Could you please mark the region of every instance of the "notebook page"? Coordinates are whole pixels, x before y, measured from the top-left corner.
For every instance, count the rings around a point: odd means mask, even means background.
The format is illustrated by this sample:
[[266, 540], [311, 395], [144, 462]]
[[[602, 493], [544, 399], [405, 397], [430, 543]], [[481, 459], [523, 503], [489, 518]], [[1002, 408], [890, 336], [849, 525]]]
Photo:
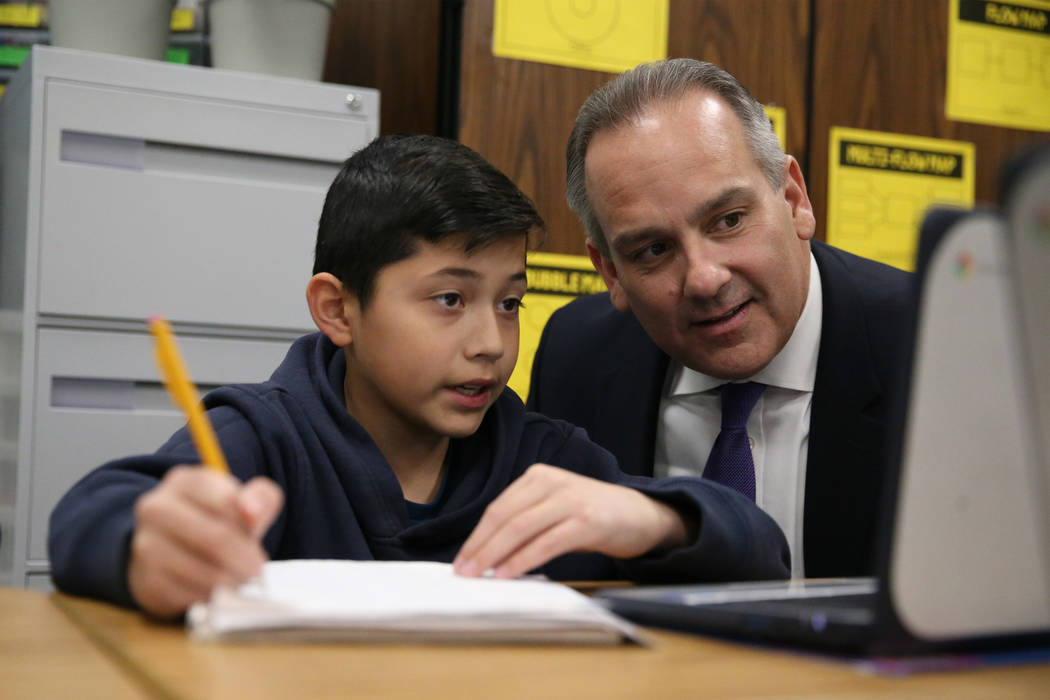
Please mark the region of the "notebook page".
[[212, 638], [250, 630], [296, 629], [300, 638], [304, 629], [358, 631], [345, 637], [369, 639], [368, 629], [376, 639], [386, 636], [409, 638], [413, 632], [440, 637], [442, 632], [467, 641], [472, 630], [498, 639], [502, 631], [509, 639], [542, 640], [545, 635], [556, 641], [557, 631], [602, 632], [606, 638], [641, 640], [635, 628], [594, 601], [562, 584], [533, 578], [509, 580], [456, 576], [450, 564], [427, 562], [393, 562], [326, 560], [292, 560], [267, 563], [259, 580], [248, 583], [236, 591], [218, 590], [209, 603], [193, 607], [186, 619], [196, 637]]

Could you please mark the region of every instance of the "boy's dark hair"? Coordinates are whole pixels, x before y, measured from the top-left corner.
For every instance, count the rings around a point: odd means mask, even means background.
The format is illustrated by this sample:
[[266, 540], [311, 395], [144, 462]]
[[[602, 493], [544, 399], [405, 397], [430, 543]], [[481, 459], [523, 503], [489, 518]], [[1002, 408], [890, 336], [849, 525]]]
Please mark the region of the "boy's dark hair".
[[327, 193], [319, 224], [313, 273], [333, 273], [365, 308], [373, 292], [376, 276], [382, 268], [414, 254], [417, 238], [433, 243], [452, 235], [464, 235], [468, 252], [506, 236], [526, 236], [533, 231], [545, 227], [532, 202], [506, 176], [471, 149], [453, 140], [421, 135], [381, 136], [346, 160]]

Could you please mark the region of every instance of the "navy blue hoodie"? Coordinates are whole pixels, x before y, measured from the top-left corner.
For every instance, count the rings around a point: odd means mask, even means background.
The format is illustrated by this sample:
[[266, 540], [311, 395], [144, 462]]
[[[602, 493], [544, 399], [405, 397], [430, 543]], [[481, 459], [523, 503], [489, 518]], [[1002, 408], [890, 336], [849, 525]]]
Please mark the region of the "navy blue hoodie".
[[[491, 407], [475, 435], [451, 441], [445, 485], [433, 518], [411, 525], [397, 477], [366, 431], [346, 411], [342, 393], [346, 355], [319, 332], [298, 339], [269, 381], [259, 384], [226, 386], [209, 393], [204, 401], [232, 472], [243, 481], [261, 474], [273, 479], [285, 492], [285, 506], [262, 543], [273, 559], [317, 558], [451, 561], [481, 517], [486, 506], [533, 463], [542, 462], [605, 481], [632, 487], [668, 504], [700, 524], [694, 543], [660, 555], [619, 561], [594, 553], [567, 554], [538, 569], [553, 579], [593, 580], [627, 578], [639, 581], [700, 581], [786, 578], [790, 571], [786, 540], [773, 520], [742, 495], [716, 484], [695, 478], [654, 479], [623, 474], [611, 454], [588, 440], [584, 430], [525, 410], [517, 396], [507, 389]], [[50, 518], [49, 553], [53, 580], [60, 590], [132, 606], [126, 575], [136, 499], [158, 482], [172, 465], [200, 463], [188, 431], [184, 427], [154, 454], [115, 460], [86, 475], [60, 500]]]

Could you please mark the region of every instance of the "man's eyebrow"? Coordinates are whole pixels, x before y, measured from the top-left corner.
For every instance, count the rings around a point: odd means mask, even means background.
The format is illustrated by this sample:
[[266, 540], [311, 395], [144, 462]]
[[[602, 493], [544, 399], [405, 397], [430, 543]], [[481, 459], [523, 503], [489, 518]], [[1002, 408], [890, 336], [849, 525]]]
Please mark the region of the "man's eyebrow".
[[[750, 199], [752, 195], [752, 188], [744, 186], [733, 186], [697, 206], [690, 217], [690, 223], [702, 221], [719, 210], [742, 198]], [[640, 244], [650, 239], [666, 235], [667, 231], [660, 227], [645, 227], [640, 229], [627, 232], [616, 237], [611, 246], [623, 254]]]
[[626, 254], [634, 248], [642, 243], [665, 234], [665, 230], [658, 227], [647, 227], [617, 236], [612, 243], [612, 247], [622, 255]]
[[750, 199], [753, 197], [753, 191], [750, 187], [740, 186], [735, 186], [727, 189], [707, 201], [702, 203], [695, 209], [691, 218], [692, 222], [702, 221], [717, 211], [726, 207], [738, 200], [743, 198]]

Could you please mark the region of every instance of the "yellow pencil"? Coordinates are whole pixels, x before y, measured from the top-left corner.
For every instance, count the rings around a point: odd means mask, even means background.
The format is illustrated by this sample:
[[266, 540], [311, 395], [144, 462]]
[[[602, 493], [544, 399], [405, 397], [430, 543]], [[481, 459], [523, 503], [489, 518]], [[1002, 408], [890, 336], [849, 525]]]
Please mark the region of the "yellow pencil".
[[166, 387], [175, 404], [180, 407], [187, 417], [189, 431], [203, 463], [207, 466], [220, 472], [229, 473], [228, 466], [211, 424], [202, 408], [197, 389], [190, 378], [178, 350], [170, 325], [162, 318], [155, 316], [149, 319], [149, 327], [155, 339], [156, 351], [156, 361]]

